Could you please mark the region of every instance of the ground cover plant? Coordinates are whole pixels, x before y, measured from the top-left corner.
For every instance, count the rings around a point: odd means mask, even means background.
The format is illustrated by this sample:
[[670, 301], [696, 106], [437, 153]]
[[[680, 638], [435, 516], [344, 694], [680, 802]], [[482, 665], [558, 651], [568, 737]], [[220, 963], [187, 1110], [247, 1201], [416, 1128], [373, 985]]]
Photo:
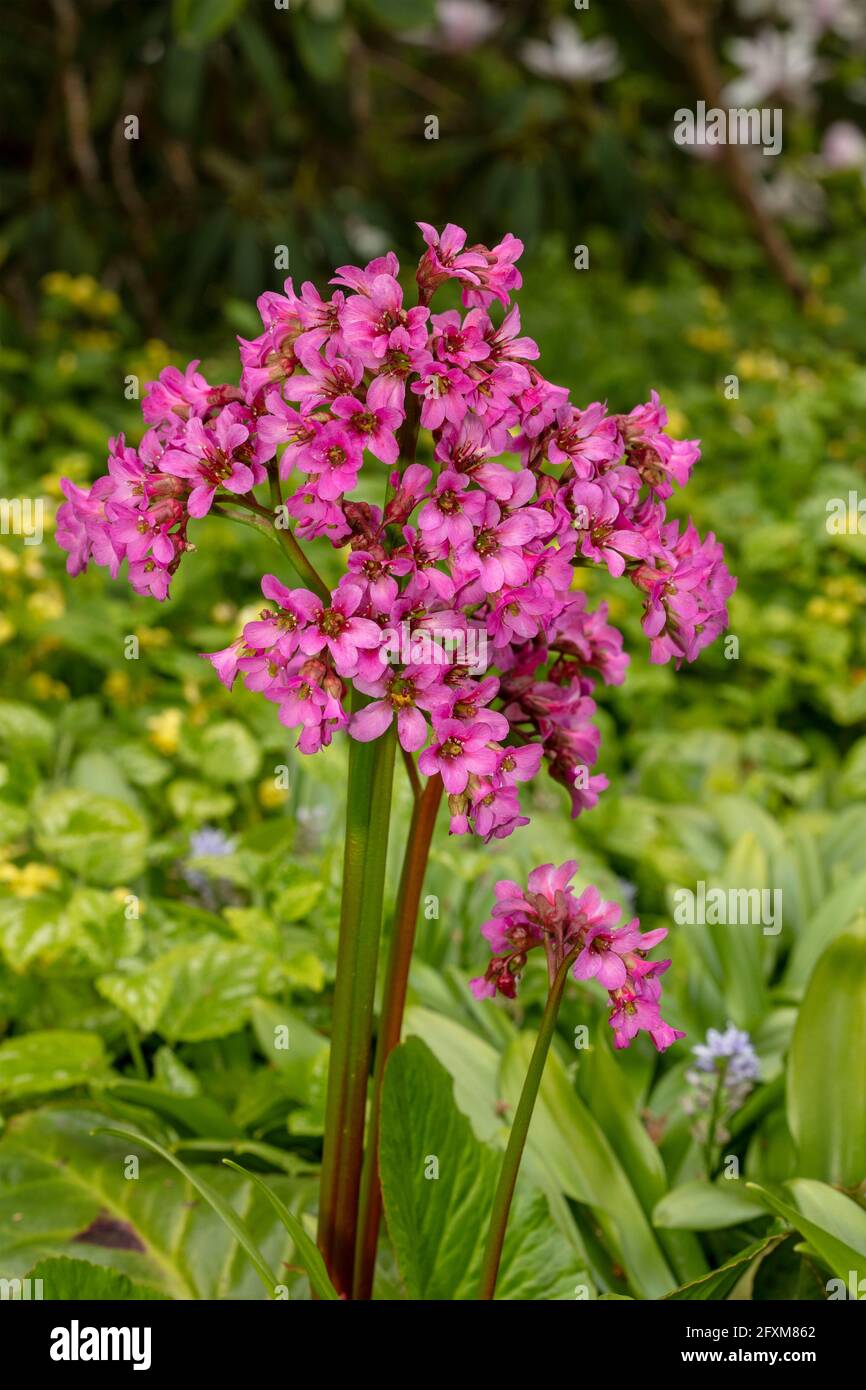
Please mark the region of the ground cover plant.
[[[167, 109], [148, 75], [141, 110], [160, 117], [173, 171], [194, 168], [205, 216], [196, 231], [189, 183], [168, 199], [157, 163], [135, 165], [139, 188], [175, 229], [148, 258], [155, 219], [132, 254], [117, 221], [81, 209], [131, 197], [115, 152], [110, 193], [76, 175], [36, 221], [20, 183], [4, 273], [1, 495], [39, 502], [42, 529], [5, 524], [0, 543], [0, 1277], [41, 1277], [52, 1298], [827, 1299], [860, 1297], [865, 1287], [866, 702], [864, 604], [862, 179], [851, 132], [841, 160], [821, 142], [857, 111], [855, 30], [813, 33], [812, 96], [788, 92], [780, 170], [812, 189], [811, 211], [773, 203], [805, 292], [787, 284], [714, 163], [675, 150], [661, 116], [690, 99], [658, 47], [640, 65], [632, 27], [600, 12], [573, 22], [607, 49], [570, 47], [538, 15], [504, 20], [500, 48], [399, 35], [373, 6], [346, 6], [334, 24], [341, 67], [317, 74], [302, 32], [330, 21], [306, 9], [286, 52], [248, 6], [211, 33], [130, 17], [82, 63], [88, 83], [106, 63], [91, 126], [98, 154], [117, 42], [132, 55], [161, 33], [176, 63], [238, 83], [250, 63], [260, 75], [242, 131], [216, 136], [208, 82], [192, 115]], [[275, 168], [256, 163], [266, 91], [284, 93], [276, 150], [308, 148], [317, 169], [351, 138], [358, 185], [266, 203]], [[454, 64], [477, 92], [483, 136], [460, 104], [442, 109], [442, 137], [410, 148], [393, 134], [423, 121]], [[774, 11], [768, 20], [735, 13], [724, 30], [755, 82], [761, 23], [791, 24]], [[354, 46], [373, 75], [369, 119], [350, 121]], [[245, 167], [236, 222], [221, 220], [214, 198]], [[317, 103], [330, 125], [317, 136], [303, 124]], [[41, 148], [60, 151], [53, 107]], [[447, 116], [469, 124], [449, 147]]]

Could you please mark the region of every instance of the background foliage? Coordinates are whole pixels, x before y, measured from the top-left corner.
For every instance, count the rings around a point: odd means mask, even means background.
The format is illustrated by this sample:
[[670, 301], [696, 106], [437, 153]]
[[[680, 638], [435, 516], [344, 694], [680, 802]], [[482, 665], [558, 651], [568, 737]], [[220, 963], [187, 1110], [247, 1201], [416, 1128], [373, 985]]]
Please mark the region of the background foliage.
[[[476, 1005], [464, 983], [486, 955], [478, 936], [497, 879], [576, 854], [582, 873], [653, 925], [670, 924], [674, 890], [700, 881], [783, 889], [783, 932], [700, 926], [673, 929], [668, 1014], [690, 1036], [661, 1062], [640, 1047], [614, 1060], [592, 986], [570, 991], [533, 1131], [516, 1237], [503, 1266], [503, 1297], [570, 1298], [579, 1283], [592, 1295], [825, 1298], [828, 1277], [866, 1276], [864, 1077], [866, 839], [866, 536], [827, 533], [826, 502], [863, 488], [866, 350], [862, 171], [819, 161], [828, 124], [859, 119], [866, 78], [858, 43], [831, 28], [815, 44], [825, 74], [805, 98], [785, 92], [785, 151], [772, 177], [814, 193], [776, 206], [811, 288], [799, 306], [779, 283], [717, 166], [672, 146], [671, 113], [696, 95], [657, 7], [594, 4], [585, 16], [553, 2], [482, 7], [446, 4], [308, 0], [285, 11], [250, 0], [186, 0], [137, 6], [61, 0], [41, 8], [6, 7], [10, 159], [3, 180], [0, 494], [43, 498], [51, 518], [64, 473], [83, 483], [102, 470], [107, 435], [142, 430], [123, 383], [200, 354], [212, 380], [232, 375], [231, 334], [256, 332], [255, 295], [280, 284], [273, 248], [287, 245], [296, 282], [394, 245], [408, 264], [420, 249], [412, 219], [462, 222], [478, 240], [512, 230], [526, 239], [522, 322], [542, 346], [545, 375], [620, 411], [659, 389], [678, 432], [704, 440], [687, 503], [698, 524], [723, 539], [740, 585], [731, 606], [736, 657], [718, 645], [681, 673], [647, 664], [637, 605], [599, 574], [580, 572], [626, 634], [633, 661], [624, 687], [602, 693], [603, 761], [612, 788], [575, 827], [555, 786], [538, 787], [531, 826], [489, 849], [437, 832], [427, 888], [439, 910], [421, 921], [404, 1048], [392, 1081], [393, 1122], [421, 1144], [420, 1094], [443, 1115], [454, 1166], [482, 1187], [517, 1093], [545, 983], [530, 971], [519, 1005]], [[103, 1297], [261, 1297], [255, 1271], [217, 1214], [144, 1148], [138, 1182], [122, 1177], [129, 1144], [91, 1131], [119, 1119], [166, 1144], [241, 1212], [273, 1268], [292, 1261], [292, 1242], [259, 1189], [218, 1162], [227, 1153], [262, 1174], [295, 1213], [310, 1213], [320, 1152], [338, 907], [344, 749], [302, 760], [264, 701], [223, 691], [196, 653], [224, 646], [258, 606], [258, 578], [272, 563], [259, 538], [207, 519], [163, 609], [93, 571], [71, 588], [55, 547], [0, 537], [0, 1108], [0, 1273], [9, 1278], [49, 1259], [55, 1287]], [[377, 1286], [382, 1297], [467, 1297], [483, 1224], [457, 1223], [449, 1185], [422, 1183], [398, 1150], [382, 1162], [390, 1235]], [[723, 1145], [750, 1184], [710, 1181], [685, 1108], [689, 1046], [730, 1020], [751, 1032], [762, 1073]], [[618, 46], [604, 82], [541, 73], [525, 56], [564, 15]], [[781, 6], [722, 6], [714, 32], [725, 73], [728, 40], [791, 24]], [[442, 1260], [430, 1266], [419, 1230], [444, 1231]], [[408, 791], [398, 775], [398, 829], [407, 822]], [[291, 1296], [307, 1297], [306, 1278], [286, 1272]], [[574, 269], [574, 244], [589, 246], [589, 270]], [[126, 115], [139, 116], [139, 141], [122, 138]], [[572, 1045], [579, 1024], [590, 1023], [590, 1048]], [[428, 115], [440, 118], [439, 140], [423, 138]], [[392, 897], [400, 862], [396, 839], [389, 864]], [[465, 41], [472, 10], [482, 41]]]

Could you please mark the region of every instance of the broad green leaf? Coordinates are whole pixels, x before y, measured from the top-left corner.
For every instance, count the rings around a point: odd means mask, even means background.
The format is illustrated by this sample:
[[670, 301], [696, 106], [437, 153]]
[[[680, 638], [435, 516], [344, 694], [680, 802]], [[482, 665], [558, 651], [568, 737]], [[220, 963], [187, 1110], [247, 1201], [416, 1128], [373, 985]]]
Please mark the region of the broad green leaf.
[[[578, 1095], [557, 1055], [553, 1051], [548, 1058], [526, 1144], [533, 1158], [565, 1195], [592, 1208], [617, 1250], [618, 1257], [636, 1293], [643, 1298], [658, 1298], [676, 1282], [639, 1200], [603, 1130]], [[501, 1065], [501, 1090], [505, 1099], [516, 1106], [533, 1047], [532, 1037], [520, 1037], [507, 1049]]]
[[[492, 1201], [502, 1154], [476, 1140], [466, 1116], [456, 1107], [452, 1079], [420, 1039], [410, 1038], [393, 1051], [387, 1065], [383, 1093], [380, 1144], [380, 1162], [385, 1212], [402, 1279], [410, 1299], [465, 1300], [475, 1298]], [[498, 1299], [562, 1300], [572, 1298], [580, 1272], [580, 1260], [552, 1222], [546, 1198], [520, 1180], [507, 1230], [497, 1290]]]
[[133, 1018], [143, 1033], [158, 1032], [172, 1041], [195, 1041], [222, 1036], [238, 1029], [248, 1020], [251, 1002], [259, 991], [267, 957], [256, 948], [211, 936], [197, 942], [177, 947], [139, 971], [100, 977], [95, 984], [102, 995]]
[[[740, 921], [736, 923], [720, 923], [710, 928], [721, 965], [725, 998], [730, 1017], [742, 1027], [750, 1028], [759, 1021], [766, 1009], [767, 1002], [764, 981], [765, 940], [761, 921]], [[767, 855], [754, 832], [747, 832], [739, 837], [731, 849], [719, 880], [731, 903], [731, 890], [747, 892], [769, 888]]]
[[261, 749], [247, 727], [234, 719], [208, 725], [194, 746], [195, 764], [207, 780], [219, 783], [242, 783], [250, 780], [258, 773], [261, 763]]
[[456, 1103], [461, 1111], [468, 1116], [474, 1132], [479, 1139], [486, 1141], [502, 1138], [504, 1131], [502, 1116], [497, 1111], [499, 1058], [493, 1047], [461, 1024], [425, 1008], [415, 1006], [407, 1009], [404, 1019], [404, 1038], [414, 1034], [423, 1040], [453, 1078]]
[[172, 812], [178, 821], [189, 822], [197, 825], [208, 821], [219, 820], [229, 815], [234, 808], [235, 798], [229, 793], [208, 783], [191, 779], [176, 779], [170, 783], [167, 789], [168, 802]]
[[[140, 1136], [119, 1140], [92, 1133], [110, 1118], [95, 1107], [57, 1105], [12, 1116], [0, 1143], [0, 1267], [8, 1277], [23, 1275], [40, 1259], [67, 1254], [122, 1271], [132, 1279], [176, 1299], [261, 1299], [260, 1281], [236, 1238], [190, 1183], [152, 1154]], [[293, 1297], [306, 1297], [306, 1277], [282, 1270], [292, 1248], [283, 1227], [254, 1185], [217, 1165], [191, 1165], [189, 1171], [200, 1178], [240, 1215], [269, 1269], [281, 1271]], [[282, 1200], [310, 1202], [315, 1197], [309, 1179], [277, 1176], [269, 1180]], [[132, 1171], [131, 1158], [138, 1159], [138, 1176]]]
[[106, 1126], [98, 1129], [95, 1133], [126, 1141], [133, 1146], [142, 1145], [172, 1165], [200, 1195], [217, 1214], [245, 1252], [267, 1291], [273, 1298], [278, 1282], [273, 1272], [269, 1268], [245, 1222], [238, 1215], [230, 1204], [202, 1175], [200, 1171], [193, 1170], [161, 1145], [152, 1139], [139, 1133]]
[[0, 742], [15, 748], [26, 748], [38, 754], [50, 752], [55, 742], [55, 732], [51, 722], [37, 709], [24, 703], [5, 700], [0, 702]]
[[855, 1187], [866, 1175], [866, 916], [856, 930], [842, 934], [826, 948], [812, 974], [796, 1022], [788, 1064], [787, 1085], [788, 1122], [799, 1151], [798, 1173], [843, 1187]]
[[625, 1089], [625, 1081], [606, 1039], [602, 1038], [578, 1053], [577, 1087], [581, 1098], [611, 1144], [645, 1209], [649, 1212], [666, 1191], [667, 1179], [661, 1155], [640, 1120], [630, 1092]]
[[147, 826], [141, 815], [123, 802], [69, 788], [47, 794], [37, 802], [35, 810], [36, 837], [40, 848], [46, 855], [97, 885], [108, 886], [126, 883], [137, 876], [144, 866], [144, 853], [148, 838]]
[[289, 885], [278, 894], [273, 906], [273, 912], [278, 921], [288, 923], [302, 920], [310, 916], [324, 891], [324, 884], [316, 879], [310, 881]]
[[866, 1214], [850, 1199], [821, 1183], [810, 1180], [797, 1180], [787, 1185], [797, 1201], [796, 1207], [757, 1184], [747, 1183], [748, 1187], [764, 1205], [801, 1233], [816, 1253], [839, 1278], [847, 1279], [853, 1269], [859, 1278], [866, 1277]]
[[86, 1260], [58, 1257], [39, 1261], [27, 1274], [27, 1279], [42, 1281], [41, 1297], [48, 1301], [143, 1301], [164, 1299], [168, 1296], [141, 1284], [133, 1283], [124, 1273], [94, 1265]]
[[73, 930], [60, 897], [40, 895], [29, 898], [10, 898], [0, 901], [0, 953], [14, 972], [23, 973], [32, 967], [51, 965], [69, 949]]
[[87, 1084], [108, 1075], [108, 1064], [102, 1039], [97, 1034], [54, 1030], [16, 1036], [0, 1043], [0, 1100], [6, 1101]]
[[711, 1184], [705, 1181], [691, 1181], [672, 1189], [657, 1203], [652, 1214], [653, 1224], [658, 1227], [699, 1231], [721, 1229], [748, 1221], [764, 1215], [764, 1208], [745, 1193], [736, 1181], [723, 1179]]
[[329, 1278], [323, 1257], [315, 1244], [307, 1234], [301, 1222], [287, 1207], [259, 1175], [244, 1169], [230, 1159], [224, 1159], [224, 1163], [250, 1179], [261, 1189], [273, 1207], [294, 1243], [298, 1258], [308, 1273], [313, 1293], [323, 1300], [339, 1301], [339, 1296]]
[[785, 1238], [781, 1235], [770, 1235], [749, 1245], [707, 1275], [698, 1280], [686, 1284], [665, 1295], [665, 1301], [708, 1301], [725, 1300], [753, 1262], [772, 1252]]
[[822, 953], [832, 940], [843, 932], [866, 907], [866, 871], [845, 879], [823, 899], [820, 908], [810, 919], [800, 934], [789, 961], [784, 982], [788, 989], [794, 991], [804, 989]]

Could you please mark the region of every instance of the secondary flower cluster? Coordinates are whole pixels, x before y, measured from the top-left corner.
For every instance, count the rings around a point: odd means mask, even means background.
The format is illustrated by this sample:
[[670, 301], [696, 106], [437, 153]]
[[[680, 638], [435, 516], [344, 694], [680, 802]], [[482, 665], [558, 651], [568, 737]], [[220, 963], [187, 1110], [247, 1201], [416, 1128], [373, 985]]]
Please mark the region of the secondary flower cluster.
[[660, 978], [671, 961], [649, 962], [646, 954], [668, 935], [665, 927], [641, 934], [637, 917], [619, 928], [620, 906], [603, 902], [597, 889], [590, 885], [577, 897], [571, 885], [577, 862], [570, 860], [557, 867], [549, 863], [531, 871], [526, 889], [507, 879], [496, 884], [493, 916], [481, 929], [494, 953], [483, 976], [470, 982], [477, 999], [493, 997], [499, 992], [512, 999], [529, 952], [540, 947], [545, 951], [551, 980], [564, 962], [573, 959], [572, 972], [576, 980], [596, 979], [610, 994], [610, 1020], [617, 1048], [627, 1047], [640, 1030], [646, 1031], [659, 1052], [686, 1035], [662, 1021], [659, 1006], [661, 991]]
[[[516, 784], [533, 776], [542, 762], [571, 793], [573, 814], [594, 804], [607, 779], [590, 773], [599, 753], [593, 694], [596, 682], [621, 683], [627, 662], [620, 636], [572, 585], [576, 565], [598, 564], [629, 578], [643, 596], [644, 624], [654, 662], [692, 660], [727, 624], [726, 601], [734, 586], [716, 541], [666, 518], [665, 501], [688, 477], [699, 452], [697, 442], [672, 439], [657, 395], [627, 415], [610, 415], [599, 402], [581, 410], [537, 369], [538, 346], [524, 334], [510, 293], [520, 287], [520, 242], [508, 234], [495, 248], [468, 245], [462, 228], [420, 225], [427, 248], [417, 267], [418, 304], [406, 305], [393, 252], [360, 267], [341, 266], [326, 299], [309, 283], [260, 296], [261, 335], [240, 343], [240, 385], [210, 385], [193, 362], [184, 372], [169, 367], [148, 388], [142, 405], [147, 429], [138, 448], [112, 440], [107, 474], [85, 491], [66, 481], [57, 534], [73, 574], [95, 561], [116, 575], [125, 558], [135, 591], [163, 599], [186, 551], [189, 518], [239, 512], [284, 534], [285, 549], [322, 538], [347, 554], [346, 570], [330, 597], [265, 576], [261, 585], [268, 604], [228, 649], [207, 655], [227, 687], [238, 677], [278, 706], [281, 721], [298, 729], [301, 752], [314, 753], [342, 729], [361, 741], [377, 737], [390, 723], [424, 775], [440, 772], [449, 795], [453, 831], [503, 837], [523, 823]], [[451, 280], [459, 288], [463, 309], [430, 310], [432, 294]], [[385, 465], [389, 480], [383, 506], [362, 495], [376, 474], [371, 458]], [[370, 701], [349, 714], [349, 681]], [[419, 430], [430, 436], [418, 461]], [[267, 481], [269, 506], [254, 490]]]

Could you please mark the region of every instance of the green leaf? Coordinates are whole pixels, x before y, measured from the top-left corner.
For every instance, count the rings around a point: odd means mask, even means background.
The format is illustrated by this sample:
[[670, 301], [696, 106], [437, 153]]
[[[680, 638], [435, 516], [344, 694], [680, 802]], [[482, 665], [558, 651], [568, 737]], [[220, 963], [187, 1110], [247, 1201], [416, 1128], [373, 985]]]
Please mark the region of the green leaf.
[[[501, 1160], [501, 1153], [477, 1141], [465, 1116], [456, 1108], [451, 1077], [419, 1038], [411, 1038], [395, 1049], [388, 1061], [383, 1090], [380, 1145], [380, 1164], [385, 1212], [403, 1283], [411, 1299], [468, 1300], [476, 1296], [488, 1221]], [[552, 1223], [547, 1199], [521, 1179], [511, 1212], [497, 1287], [498, 1299], [564, 1300], [574, 1296], [574, 1286], [581, 1272], [575, 1252]]]
[[735, 1286], [755, 1260], [762, 1258], [776, 1248], [785, 1238], [781, 1235], [770, 1235], [749, 1245], [709, 1274], [698, 1280], [687, 1283], [666, 1295], [664, 1301], [713, 1301], [726, 1299]]
[[98, 1035], [91, 1033], [53, 1030], [29, 1033], [0, 1043], [0, 1100], [19, 1099], [24, 1096], [41, 1094], [86, 1084], [108, 1074], [108, 1064], [102, 1039]]
[[274, 1296], [278, 1281], [262, 1256], [246, 1224], [225, 1198], [206, 1181], [200, 1172], [192, 1169], [154, 1140], [137, 1132], [104, 1126], [98, 1129], [96, 1133], [123, 1140], [133, 1146], [142, 1145], [165, 1160], [175, 1168], [219, 1216], [238, 1243], [245, 1251], [270, 1296]]
[[422, 29], [434, 25], [436, 18], [436, 7], [435, 0], [415, 0], [411, 7], [407, 7], [403, 0], [362, 0], [363, 5], [374, 18], [385, 27], [391, 29], [417, 28]]
[[332, 1301], [339, 1301], [339, 1296], [329, 1278], [323, 1258], [316, 1245], [307, 1234], [299, 1220], [260, 1176], [244, 1169], [230, 1159], [223, 1159], [224, 1163], [250, 1179], [264, 1192], [292, 1239], [299, 1259], [309, 1275], [312, 1291], [322, 1299]]
[[[138, 1135], [118, 1141], [92, 1132], [110, 1118], [101, 1109], [60, 1104], [11, 1116], [0, 1144], [0, 1268], [7, 1277], [24, 1275], [39, 1259], [67, 1254], [122, 1271], [134, 1280], [175, 1299], [261, 1299], [259, 1280], [238, 1240], [189, 1182], [151, 1154]], [[191, 1166], [189, 1172], [204, 1179], [242, 1218], [269, 1270], [280, 1269], [292, 1250], [286, 1232], [253, 1184], [222, 1168], [211, 1164]], [[311, 1202], [315, 1194], [309, 1179], [276, 1176], [271, 1182], [283, 1200]], [[306, 1297], [306, 1277], [285, 1272], [283, 1282], [290, 1283], [292, 1297]], [[132, 1155], [139, 1159], [138, 1176], [129, 1169]]]
[[325, 886], [321, 881], [311, 880], [307, 882], [293, 884], [282, 890], [278, 895], [273, 906], [274, 916], [283, 923], [295, 922], [309, 917], [318, 903]]
[[[527, 1141], [527, 1152], [555, 1185], [571, 1199], [590, 1206], [604, 1228], [635, 1292], [642, 1298], [659, 1298], [676, 1282], [640, 1202], [603, 1130], [578, 1096], [558, 1056], [552, 1051], [546, 1066]], [[507, 1049], [502, 1062], [500, 1090], [505, 1099], [516, 1105], [534, 1043], [531, 1037], [520, 1037]]]
[[38, 801], [35, 810], [36, 838], [40, 848], [49, 857], [97, 885], [110, 886], [124, 883], [136, 877], [144, 866], [144, 853], [148, 838], [147, 827], [141, 815], [125, 803], [79, 790], [65, 789], [48, 794]]
[[196, 766], [207, 780], [218, 783], [241, 783], [251, 780], [259, 772], [262, 756], [260, 747], [246, 726], [235, 720], [227, 720], [207, 726], [191, 749], [191, 756]]
[[851, 1271], [855, 1271], [858, 1279], [866, 1277], [866, 1214], [852, 1200], [821, 1183], [810, 1180], [796, 1180], [788, 1185], [798, 1205], [793, 1206], [757, 1184], [746, 1184], [763, 1204], [802, 1234], [816, 1253], [838, 1277], [847, 1280]]
[[501, 1114], [497, 1113], [499, 1057], [495, 1049], [464, 1026], [429, 1009], [414, 1006], [407, 1009], [404, 1024], [404, 1036], [415, 1035], [423, 1040], [453, 1078], [456, 1104], [469, 1119], [475, 1135], [484, 1142], [503, 1137], [504, 1129]]
[[267, 956], [255, 947], [206, 936], [199, 941], [175, 948], [135, 973], [102, 976], [96, 982], [97, 991], [132, 1018], [144, 1034], [158, 1031], [171, 1041], [197, 1041], [219, 1037], [237, 1030], [247, 1021], [252, 1001], [259, 991], [263, 971], [267, 965]]
[[173, 0], [173, 19], [175, 30], [180, 38], [192, 44], [201, 45], [211, 43], [230, 27], [246, 7], [247, 0]]
[[24, 703], [2, 700], [0, 704], [0, 742], [18, 749], [26, 749], [38, 754], [50, 752], [55, 742], [55, 732], [51, 722], [36, 709]]
[[27, 1278], [42, 1281], [42, 1297], [48, 1301], [144, 1301], [164, 1299], [168, 1296], [141, 1284], [134, 1283], [124, 1274], [112, 1269], [103, 1268], [83, 1260], [63, 1257], [40, 1260], [27, 1274]]
[[154, 1083], [121, 1079], [114, 1079], [108, 1089], [112, 1098], [150, 1110], [171, 1122], [182, 1133], [189, 1133], [201, 1137], [235, 1138], [239, 1128], [233, 1124], [220, 1105], [210, 1097], [201, 1096], [177, 1095]]
[[653, 1211], [653, 1224], [658, 1227], [697, 1231], [721, 1229], [749, 1221], [765, 1214], [763, 1207], [748, 1197], [736, 1181], [723, 1179], [713, 1185], [705, 1181], [691, 1181], [672, 1189], [656, 1205]]
[[178, 779], [171, 782], [167, 789], [168, 802], [173, 815], [178, 821], [196, 824], [222, 819], [231, 813], [235, 804], [235, 799], [230, 793], [212, 786], [208, 783], [189, 779]]
[[866, 917], [855, 930], [842, 934], [826, 948], [812, 975], [797, 1018], [788, 1064], [787, 1085], [788, 1124], [799, 1150], [798, 1173], [842, 1187], [855, 1187], [866, 1174], [866, 1005]]
[[845, 878], [834, 891], [824, 898], [818, 911], [812, 916], [796, 942], [788, 964], [784, 983], [789, 990], [801, 990], [805, 987], [822, 953], [832, 940], [845, 931], [866, 905], [866, 871]]

